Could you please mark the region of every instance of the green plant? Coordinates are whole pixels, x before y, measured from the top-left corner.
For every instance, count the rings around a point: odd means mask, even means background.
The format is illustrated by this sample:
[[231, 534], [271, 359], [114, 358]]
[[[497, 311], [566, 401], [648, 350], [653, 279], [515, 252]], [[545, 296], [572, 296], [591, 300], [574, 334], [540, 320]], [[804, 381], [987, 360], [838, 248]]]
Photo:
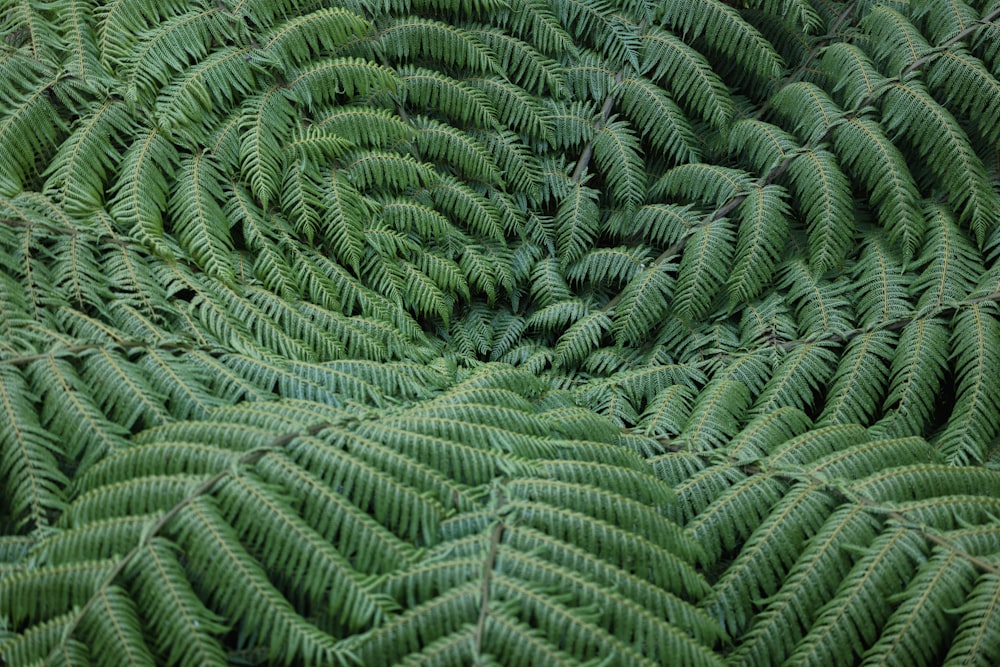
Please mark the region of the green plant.
[[1000, 662], [1000, 224], [1000, 4], [996, 1], [673, 0], [646, 2], [590, 0], [349, 1], [0, 1], [0, 659], [5, 664], [376, 664], [991, 665]]

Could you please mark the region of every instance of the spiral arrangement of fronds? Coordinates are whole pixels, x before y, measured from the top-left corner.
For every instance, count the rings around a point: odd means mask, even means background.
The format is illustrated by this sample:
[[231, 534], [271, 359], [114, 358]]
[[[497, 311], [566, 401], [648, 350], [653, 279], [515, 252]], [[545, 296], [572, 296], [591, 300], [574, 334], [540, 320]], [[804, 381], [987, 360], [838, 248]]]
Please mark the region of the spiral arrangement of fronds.
[[0, 664], [21, 665], [997, 665], [1000, 650], [1000, 0], [406, 0], [0, 0]]

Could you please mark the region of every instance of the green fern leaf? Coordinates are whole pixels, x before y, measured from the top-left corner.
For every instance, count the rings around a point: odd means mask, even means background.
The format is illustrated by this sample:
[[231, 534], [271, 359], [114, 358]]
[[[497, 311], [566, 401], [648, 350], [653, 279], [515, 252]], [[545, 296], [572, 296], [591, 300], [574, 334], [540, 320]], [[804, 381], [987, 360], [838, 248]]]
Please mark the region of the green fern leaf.
[[375, 35], [374, 47], [380, 58], [404, 61], [411, 59], [430, 58], [449, 66], [464, 68], [484, 74], [501, 73], [501, 68], [492, 52], [479, 40], [462, 28], [429, 18], [405, 17], [392, 22], [379, 30]]
[[65, 499], [64, 490], [68, 481], [60, 469], [57, 457], [63, 456], [64, 452], [51, 433], [43, 428], [34, 409], [34, 397], [26, 380], [19, 371], [9, 366], [0, 366], [0, 407], [4, 415], [0, 432], [0, 472], [10, 483], [5, 485], [4, 496], [18, 527], [34, 529], [50, 525], [53, 513], [61, 510]]
[[500, 172], [491, 155], [475, 137], [428, 118], [417, 117], [410, 120], [415, 128], [414, 145], [422, 159], [438, 161], [448, 165], [466, 178], [479, 181], [486, 185], [492, 185], [501, 183]]
[[364, 224], [374, 213], [372, 203], [364, 198], [351, 184], [351, 173], [340, 170], [332, 170], [322, 184], [322, 220], [321, 235], [317, 240], [329, 245], [343, 264], [357, 271], [364, 252], [364, 239], [363, 234]]
[[884, 409], [895, 409], [886, 419], [885, 427], [905, 435], [918, 433], [930, 423], [935, 413], [936, 387], [940, 387], [947, 369], [948, 332], [942, 321], [935, 319], [918, 319], [909, 323], [902, 331], [891, 367], [891, 378]]
[[180, 155], [174, 146], [160, 130], [152, 129], [148, 133], [138, 136], [133, 144], [126, 150], [119, 167], [119, 177], [112, 191], [114, 196], [109, 203], [109, 212], [114, 219], [129, 227], [130, 233], [148, 245], [161, 255], [170, 256], [168, 246], [164, 239], [163, 216], [166, 211], [171, 187], [167, 175], [172, 174], [180, 162]]
[[906, 165], [905, 159], [891, 143], [878, 125], [864, 118], [852, 118], [837, 126], [833, 133], [834, 145], [843, 162], [853, 167], [870, 192], [871, 199], [890, 238], [901, 247], [904, 257], [911, 258], [922, 245], [926, 224], [918, 203], [919, 195], [916, 184]]
[[560, 264], [564, 267], [572, 264], [581, 258], [599, 231], [598, 192], [594, 189], [575, 182], [569, 186], [566, 198], [561, 202], [555, 220], [557, 232], [557, 245]]
[[72, 138], [63, 143], [47, 169], [46, 190], [58, 192], [63, 205], [67, 211], [81, 213], [98, 207], [102, 204], [108, 173], [121, 157], [113, 147], [121, 145], [122, 136], [133, 133], [126, 107], [120, 103], [110, 102], [95, 109], [82, 119]]
[[833, 370], [832, 361], [835, 356], [829, 345], [819, 342], [813, 342], [800, 345], [782, 359], [771, 378], [764, 387], [762, 392], [756, 399], [750, 411], [751, 416], [766, 414], [785, 406], [792, 406], [806, 411], [813, 405], [814, 393], [827, 382]]
[[136, 49], [128, 49], [131, 53], [126, 67], [123, 97], [132, 107], [148, 108], [155, 98], [158, 91], [168, 84], [175, 75], [187, 69], [190, 63], [201, 61], [208, 56], [212, 40], [225, 41], [232, 38], [232, 33], [226, 29], [226, 18], [220, 7], [208, 8], [194, 7], [185, 12], [172, 15], [164, 21], [138, 35]]
[[856, 280], [859, 292], [855, 306], [861, 323], [866, 326], [878, 326], [905, 319], [911, 312], [908, 284], [910, 280], [896, 254], [886, 245], [881, 237], [873, 235], [871, 241], [866, 245], [858, 262], [855, 266]]
[[604, 172], [605, 180], [611, 192], [613, 201], [626, 211], [630, 212], [641, 203], [645, 195], [646, 181], [639, 143], [624, 122], [612, 122], [601, 127], [593, 141], [594, 155], [597, 166]]
[[871, 37], [872, 49], [878, 60], [887, 63], [889, 72], [894, 75], [914, 63], [919, 62], [932, 52], [933, 48], [918, 28], [896, 6], [879, 4], [871, 8], [861, 21], [861, 25]]
[[167, 131], [183, 132], [196, 142], [208, 133], [201, 128], [213, 129], [216, 107], [228, 108], [255, 90], [267, 63], [260, 59], [248, 58], [248, 49], [229, 48], [217, 50], [202, 61], [187, 69], [162, 90], [156, 101], [156, 118], [160, 127]]
[[887, 129], [902, 131], [910, 140], [947, 195], [950, 203], [961, 219], [972, 228], [981, 246], [987, 231], [995, 226], [997, 209], [1000, 205], [1000, 198], [990, 184], [985, 167], [956, 121], [947, 110], [940, 106], [916, 80], [896, 84], [883, 93], [881, 98]]
[[702, 38], [726, 57], [733, 59], [755, 77], [757, 84], [766, 87], [780, 76], [783, 66], [782, 60], [771, 44], [752, 26], [743, 19], [735, 9], [718, 0], [699, 1], [684, 0], [659, 8], [657, 15], [665, 24], [680, 31], [685, 38], [690, 41]]
[[726, 284], [731, 304], [751, 301], [759, 295], [773, 275], [778, 261], [781, 257], [787, 239], [789, 210], [782, 195], [783, 191], [779, 186], [772, 185], [761, 188], [754, 188], [738, 208], [741, 218], [735, 252], [736, 263]]
[[221, 207], [226, 199], [221, 174], [209, 155], [203, 153], [186, 157], [181, 159], [179, 178], [176, 188], [171, 194], [169, 205], [171, 228], [176, 232], [178, 240], [185, 249], [208, 273], [230, 283], [236, 281], [231, 261], [232, 241], [228, 222]]
[[511, 30], [527, 41], [541, 52], [552, 57], [566, 55], [576, 58], [579, 54], [575, 41], [556, 15], [554, 6], [542, 0], [513, 0], [509, 6], [509, 25]]
[[[873, 640], [876, 628], [884, 622], [891, 610], [887, 597], [879, 594], [879, 600], [870, 599], [873, 590], [898, 592], [901, 584], [912, 576], [916, 558], [923, 556], [918, 537], [902, 528], [884, 532], [866, 551], [865, 557], [859, 560], [840, 586], [836, 596], [821, 609], [810, 631], [791, 656], [790, 660], [847, 660], [858, 657], [858, 653]], [[856, 621], [860, 609], [865, 609], [866, 622]]]
[[1000, 112], [997, 108], [997, 103], [1000, 99], [1000, 82], [985, 66], [980, 60], [959, 46], [945, 51], [928, 66], [927, 83], [930, 88], [944, 95], [949, 101], [948, 107], [955, 113], [968, 117], [974, 122], [979, 134], [992, 146], [1000, 137]]
[[590, 312], [571, 324], [557, 342], [555, 349], [555, 362], [557, 366], [569, 367], [574, 366], [582, 361], [595, 349], [600, 346], [605, 334], [612, 328], [611, 318], [600, 310]]
[[952, 345], [956, 375], [956, 403], [948, 423], [937, 444], [949, 460], [964, 463], [978, 463], [985, 458], [985, 446], [1000, 430], [1000, 393], [992, 381], [999, 371], [1000, 327], [993, 303], [971, 305], [956, 315]]
[[997, 576], [994, 572], [982, 575], [964, 602], [957, 610], [962, 616], [956, 631], [956, 640], [952, 643], [944, 664], [950, 666], [961, 664], [978, 664], [985, 665], [998, 658], [997, 644], [997, 624], [995, 616], [1000, 589], [997, 585]]
[[[469, 30], [472, 34], [491, 49], [504, 74], [503, 79], [488, 79], [497, 82], [513, 82], [518, 86], [501, 86], [512, 95], [519, 97], [523, 96], [526, 103], [534, 105], [536, 100], [523, 92], [540, 95], [547, 91], [554, 97], [563, 98], [565, 90], [565, 84], [560, 65], [542, 53], [559, 54], [568, 53], [576, 49], [567, 36], [556, 23], [555, 29], [559, 33], [554, 35], [555, 41], [566, 40], [561, 48], [551, 49], [539, 43], [544, 37], [536, 29], [525, 35], [535, 41], [534, 45], [504, 31], [492, 29]], [[536, 2], [527, 2], [520, 10], [513, 6], [520, 3], [507, 3], [510, 14], [510, 28], [514, 28], [514, 21], [525, 21], [535, 9], [549, 9]], [[546, 19], [535, 13], [539, 25], [545, 25]], [[499, 111], [503, 112], [503, 105], [495, 104]]]
[[674, 35], [656, 26], [650, 26], [642, 35], [642, 59], [639, 71], [650, 78], [667, 86], [674, 94], [674, 98], [683, 106], [690, 108], [714, 128], [719, 129], [729, 122], [736, 109], [729, 91], [706, 57]]
[[[275, 62], [285, 62], [298, 66], [334, 51], [346, 43], [366, 36], [372, 32], [372, 26], [365, 18], [343, 7], [317, 9], [297, 16], [292, 16], [278, 23], [262, 36], [261, 48], [268, 54], [269, 59]], [[255, 20], [260, 20], [260, 16], [249, 14]]]
[[733, 258], [735, 239], [732, 221], [723, 218], [696, 229], [687, 241], [677, 271], [677, 277], [674, 292], [673, 306], [676, 313], [684, 320], [697, 320], [709, 311], [725, 279]]
[[887, 390], [889, 369], [884, 360], [891, 357], [896, 339], [895, 333], [883, 331], [873, 331], [855, 337], [848, 344], [831, 380], [823, 412], [817, 420], [817, 426], [838, 423], [853, 423], [868, 424], [877, 413]]
[[135, 577], [138, 601], [143, 608], [158, 609], [158, 602], [166, 599], [175, 602], [170, 613], [152, 611], [147, 620], [153, 631], [153, 643], [159, 655], [166, 655], [170, 661], [182, 664], [210, 663], [225, 660], [223, 645], [219, 638], [228, 629], [220, 618], [204, 605], [195, 592], [176, 552], [166, 540], [155, 538], [139, 554], [131, 569]]
[[346, 58], [330, 58], [314, 61], [297, 71], [289, 72], [287, 85], [288, 93], [294, 101], [311, 109], [322, 107], [342, 96], [349, 98], [374, 92], [394, 91], [398, 85], [398, 78], [392, 70], [361, 59]]
[[441, 73], [417, 67], [405, 66], [398, 69], [399, 83], [398, 99], [400, 104], [406, 104], [426, 111], [444, 115], [451, 120], [465, 125], [470, 124], [486, 129], [498, 126], [498, 109], [490, 99], [487, 93], [465, 81], [460, 81]]
[[661, 320], [669, 312], [675, 285], [674, 274], [677, 265], [667, 262], [661, 262], [648, 267], [641, 265], [635, 278], [629, 281], [622, 293], [621, 299], [616, 305], [613, 313], [615, 339], [620, 344], [632, 344], [647, 339], [654, 325]]

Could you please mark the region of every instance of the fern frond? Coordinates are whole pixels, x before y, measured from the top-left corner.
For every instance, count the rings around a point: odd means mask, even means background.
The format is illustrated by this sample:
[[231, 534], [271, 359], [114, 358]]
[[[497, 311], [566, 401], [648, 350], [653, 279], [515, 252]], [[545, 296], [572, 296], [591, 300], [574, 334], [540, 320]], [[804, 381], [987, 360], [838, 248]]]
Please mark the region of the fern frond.
[[213, 40], [225, 43], [233, 37], [226, 25], [226, 17], [221, 8], [192, 7], [186, 12], [174, 15], [138, 35], [135, 49], [129, 49], [130, 53], [125, 70], [124, 100], [133, 107], [148, 108], [160, 90], [168, 84], [173, 77], [187, 69], [192, 63], [201, 61], [208, 56]]
[[619, 85], [619, 68], [615, 67], [613, 63], [608, 63], [598, 54], [589, 50], [583, 50], [580, 59], [565, 69], [565, 77], [571, 97], [581, 100], [590, 99], [598, 103], [606, 99], [616, 91]]
[[[869, 544], [877, 534], [877, 522], [859, 507], [843, 506], [828, 514], [786, 574], [781, 589], [767, 599], [765, 607], [742, 637], [741, 646], [733, 653], [733, 663], [744, 665], [764, 665], [781, 661], [789, 655], [808, 629], [817, 609], [834, 594], [837, 585], [850, 570], [853, 559], [848, 549], [852, 545]], [[757, 597], [752, 589], [746, 587], [747, 577], [742, 572], [755, 569], [755, 562], [741, 558], [742, 567], [728, 571], [713, 600], [713, 607], [730, 619], [733, 629], [740, 630], [747, 628], [749, 614]], [[827, 572], [835, 572], [839, 576], [828, 578], [823, 576]]]
[[907, 283], [911, 281], [896, 254], [886, 245], [880, 236], [873, 235], [870, 242], [866, 245], [857, 264], [854, 268], [859, 292], [855, 306], [862, 325], [871, 327], [905, 319], [911, 312]]
[[955, 319], [952, 346], [955, 363], [956, 402], [948, 422], [937, 443], [948, 460], [963, 463], [977, 463], [985, 459], [985, 446], [1000, 430], [1000, 392], [992, 380], [1000, 370], [1000, 328], [994, 303], [980, 303], [960, 310]]
[[726, 58], [731, 58], [756, 78], [757, 85], [766, 88], [781, 75], [784, 64], [772, 45], [752, 26], [743, 19], [735, 9], [718, 0], [684, 0], [658, 8], [656, 18], [679, 32], [689, 41], [704, 38], [708, 44]]
[[[144, 625], [153, 630], [153, 644], [158, 654], [166, 656], [171, 663], [188, 664], [217, 662], [225, 660], [224, 648], [218, 637], [228, 630], [224, 620], [207, 608], [197, 595], [175, 550], [168, 541], [155, 537], [138, 555], [129, 573], [135, 577], [136, 597], [141, 609], [148, 609]], [[168, 607], [159, 604], [168, 599], [172, 604]]]
[[943, 95], [949, 102], [947, 106], [955, 113], [965, 116], [971, 120], [976, 134], [983, 137], [992, 146], [1000, 139], [1000, 112], [997, 107], [1000, 100], [1000, 80], [977, 58], [961, 46], [956, 46], [945, 51], [928, 66], [927, 83], [929, 87]]
[[320, 119], [316, 121], [316, 127], [342, 137], [350, 137], [356, 145], [373, 148], [383, 148], [404, 142], [411, 136], [412, 129], [389, 110], [363, 106], [338, 106], [330, 110]]
[[230, 283], [236, 281], [230, 254], [234, 248], [228, 222], [221, 207], [226, 198], [222, 177], [210, 155], [203, 153], [182, 158], [177, 184], [171, 195], [169, 205], [171, 229], [176, 232], [179, 242], [208, 273]]
[[998, 635], [996, 614], [1000, 600], [1000, 589], [995, 572], [981, 575], [963, 603], [956, 611], [962, 615], [956, 631], [956, 636], [943, 663], [949, 667], [961, 664], [987, 664], [991, 661], [1000, 658], [1000, 653], [996, 648], [1000, 639]]
[[896, 598], [903, 598], [887, 621], [878, 640], [864, 655], [865, 664], [879, 663], [888, 665], [918, 662], [928, 664], [942, 652], [945, 637], [951, 634], [954, 623], [953, 617], [942, 612], [962, 603], [976, 576], [975, 566], [954, 554], [938, 552], [918, 568], [910, 583], [910, 587]]
[[822, 281], [802, 261], [794, 261], [784, 265], [781, 270], [780, 285], [787, 290], [787, 301], [794, 306], [798, 324], [802, 333], [832, 332], [836, 334], [845, 333], [851, 329], [852, 316], [850, 312], [850, 303], [845, 295], [849, 285], [844, 281]]
[[709, 311], [731, 267], [735, 243], [733, 224], [730, 220], [723, 218], [696, 229], [688, 239], [678, 266], [676, 283], [674, 288], [673, 309], [684, 320], [697, 320]]
[[861, 20], [861, 26], [871, 37], [870, 43], [877, 58], [882, 62], [887, 63], [889, 74], [898, 74], [905, 68], [924, 59], [934, 49], [920, 31], [904, 14], [891, 5], [881, 3], [872, 7]]
[[473, 136], [428, 118], [416, 117], [410, 120], [415, 129], [413, 143], [422, 159], [439, 161], [468, 179], [479, 181], [487, 186], [501, 183], [500, 170], [484, 146]]
[[150, 426], [169, 421], [165, 405], [167, 396], [154, 386], [147, 370], [132, 363], [122, 354], [105, 349], [100, 349], [85, 358], [80, 373], [81, 379], [91, 387], [93, 399], [103, 412], [117, 423], [130, 428], [138, 423]]
[[71, 460], [81, 460], [83, 466], [125, 446], [128, 431], [119, 424], [111, 421], [101, 412], [86, 390], [79, 375], [69, 362], [50, 356], [33, 363], [29, 368], [32, 383], [43, 402], [39, 416], [41, 421], [52, 434], [61, 437], [63, 442], [68, 443], [64, 453]]
[[568, 32], [555, 13], [555, 8], [542, 0], [513, 0], [509, 5], [509, 14], [507, 22], [513, 32], [543, 53], [551, 57], [566, 55], [574, 58], [579, 56], [576, 44], [570, 32]]
[[501, 68], [494, 55], [489, 48], [469, 32], [460, 27], [430, 18], [411, 16], [393, 20], [376, 33], [373, 45], [380, 58], [404, 62], [411, 59], [429, 58], [451, 67], [457, 67], [484, 74], [501, 74]]
[[605, 229], [616, 237], [628, 239], [637, 236], [658, 247], [669, 247], [679, 242], [688, 235], [701, 221], [697, 211], [690, 206], [659, 203], [661, 204], [647, 204], [636, 209], [629, 215], [619, 212], [614, 213], [608, 217], [605, 223]]
[[550, 102], [550, 107], [547, 114], [553, 126], [549, 141], [557, 148], [569, 148], [578, 147], [592, 140], [595, 130], [595, 123], [597, 116], [597, 112], [592, 101], [577, 100], [570, 104], [555, 102]]
[[[291, 16], [286, 20], [278, 23], [261, 36], [261, 47], [268, 55], [269, 59], [275, 62], [285, 62], [297, 66], [331, 53], [347, 42], [364, 37], [372, 32], [372, 25], [363, 17], [346, 8], [340, 7], [319, 8], [296, 16]], [[260, 17], [250, 15], [256, 21]]]
[[354, 152], [344, 157], [342, 161], [350, 182], [359, 190], [387, 187], [394, 191], [400, 191], [410, 188], [416, 188], [437, 183], [440, 179], [431, 166], [417, 162], [412, 156], [386, 152]]
[[100, 60], [98, 49], [93, 7], [85, 0], [74, 0], [61, 7], [54, 17], [57, 22], [55, 27], [62, 34], [64, 42], [71, 45], [70, 52], [65, 58], [66, 68], [87, 85], [95, 88], [106, 89], [112, 85], [112, 79], [108, 70]]
[[219, 612], [236, 621], [246, 623], [252, 618], [258, 641], [266, 642], [285, 662], [299, 659], [312, 663], [323, 661], [343, 662], [344, 658], [332, 638], [298, 614], [290, 603], [270, 581], [262, 567], [240, 543], [236, 532], [222, 517], [214, 502], [199, 498], [188, 505], [188, 509], [175, 519], [178, 541], [191, 556], [190, 565], [205, 573], [206, 577], [197, 587], [201, 595], [206, 595]]
[[394, 91], [398, 85], [398, 78], [394, 72], [389, 69], [361, 59], [343, 57], [345, 58], [328, 58], [312, 61], [306, 66], [288, 73], [288, 94], [298, 103], [310, 109], [321, 108], [341, 97], [351, 98], [377, 92]]
[[896, 340], [895, 333], [875, 330], [855, 337], [848, 344], [834, 374], [831, 379], [823, 412], [817, 420], [817, 426], [835, 423], [851, 423], [868, 424], [877, 415], [887, 390], [889, 369], [884, 360], [892, 357]]
[[179, 152], [162, 131], [151, 129], [137, 137], [124, 154], [118, 169], [119, 177], [112, 189], [113, 196], [108, 205], [109, 214], [117, 221], [128, 226], [129, 232], [162, 255], [171, 256], [164, 240], [163, 217], [166, 210], [171, 189], [168, 174], [172, 174], [180, 162]]
[[554, 362], [556, 366], [570, 367], [575, 366], [585, 359], [593, 350], [599, 347], [604, 336], [612, 327], [612, 322], [610, 317], [602, 311], [597, 310], [589, 313], [572, 323], [560, 337], [556, 344]]
[[40, 529], [51, 524], [54, 514], [61, 511], [65, 498], [65, 489], [68, 482], [57, 461], [65, 452], [52, 434], [43, 428], [34, 407], [36, 398], [18, 369], [0, 365], [0, 406], [3, 416], [0, 428], [0, 474], [10, 482], [4, 486], [4, 496], [14, 522], [21, 529]]
[[0, 163], [4, 164], [0, 176], [0, 185], [4, 193], [15, 193], [23, 188], [35, 174], [35, 161], [38, 157], [50, 154], [64, 123], [46, 92], [59, 81], [45, 67], [29, 67], [31, 79], [20, 72], [15, 85], [23, 83], [28, 90], [22, 91], [16, 88], [0, 108]]
[[324, 608], [349, 629], [356, 629], [370, 624], [378, 625], [384, 618], [383, 602], [367, 590], [362, 576], [356, 573], [346, 557], [329, 544], [300, 517], [280, 494], [267, 488], [248, 474], [229, 479], [215, 491], [220, 513], [251, 549], [270, 575], [283, 580], [312, 607]]
[[414, 66], [405, 66], [398, 69], [399, 83], [398, 102], [419, 109], [443, 115], [450, 120], [465, 125], [471, 124], [484, 129], [494, 128], [498, 125], [498, 107], [491, 102], [488, 94], [468, 82], [455, 79], [442, 73]]
[[909, 579], [914, 569], [914, 561], [923, 555], [919, 537], [899, 528], [882, 533], [867, 549], [865, 556], [857, 561], [853, 569], [840, 585], [835, 597], [820, 609], [814, 625], [789, 659], [850, 660], [871, 643], [875, 631], [886, 619], [890, 611], [888, 596], [879, 595], [879, 600], [872, 600], [874, 590], [898, 592], [901, 584]]
[[124, 136], [132, 133], [132, 124], [126, 108], [122, 103], [109, 102], [94, 109], [79, 121], [79, 126], [67, 140], [63, 142], [46, 171], [46, 190], [57, 192], [62, 203], [68, 212], [82, 213], [102, 205], [108, 173], [121, 158], [116, 148], [121, 145]]
[[943, 189], [960, 219], [971, 227], [981, 246], [986, 233], [995, 226], [996, 211], [1000, 204], [1000, 197], [990, 183], [985, 167], [966, 136], [953, 116], [935, 101], [921, 84], [914, 79], [896, 84], [880, 95], [887, 129], [900, 131], [908, 138], [935, 177], [939, 188]]
[[759, 295], [771, 278], [784, 250], [787, 239], [789, 210], [783, 197], [784, 191], [780, 186], [769, 185], [752, 189], [738, 209], [741, 218], [735, 252], [735, 264], [727, 282], [727, 287], [731, 304], [751, 301]]
[[361, 195], [351, 184], [351, 173], [335, 169], [328, 172], [328, 176], [322, 181], [322, 226], [317, 241], [332, 248], [341, 262], [357, 271], [364, 252], [364, 242], [363, 233], [364, 225], [374, 213], [372, 203]]
[[119, 64], [131, 51], [140, 35], [147, 29], [164, 18], [182, 13], [190, 8], [188, 3], [172, 0], [154, 5], [147, 5], [143, 3], [136, 5], [120, 0], [116, 0], [95, 8], [93, 15], [96, 23], [97, 41], [102, 61], [110, 69], [114, 69], [112, 63]]
[[[542, 52], [547, 50], [551, 53], [566, 53], [575, 48], [572, 42], [566, 41], [564, 48], [552, 50], [540, 45], [531, 44], [503, 31], [483, 28], [469, 31], [491, 49], [504, 74], [504, 78], [495, 81], [513, 82], [517, 86], [514, 90], [540, 95], [547, 90], [554, 98], [563, 98], [565, 91], [565, 83], [560, 65]], [[508, 3], [512, 20], [524, 21], [527, 17], [521, 14]], [[532, 32], [525, 36], [533, 40], [544, 39], [538, 32]], [[560, 34], [555, 39], [563, 39], [565, 34]], [[531, 95], [526, 95], [527, 100], [534, 101]], [[530, 14], [526, 6], [523, 14]], [[501, 111], [503, 105], [495, 105]], [[534, 7], [535, 3], [526, 3]]]
[[766, 414], [784, 406], [791, 406], [807, 411], [813, 406], [815, 393], [827, 382], [834, 369], [832, 362], [835, 357], [835, 353], [828, 344], [821, 342], [811, 342], [799, 345], [780, 361], [772, 376], [767, 382], [751, 408], [751, 416]]
[[819, 143], [829, 130], [842, 120], [844, 112], [823, 89], [812, 83], [804, 81], [799, 81], [781, 87], [770, 99], [770, 103], [776, 113], [788, 123], [805, 143], [812, 145]]
[[247, 58], [248, 50], [233, 47], [226, 49], [218, 49], [202, 61], [187, 69], [162, 90], [156, 101], [156, 120], [162, 129], [185, 135], [195, 143], [215, 130], [215, 108], [230, 108], [256, 90], [266, 62]]
[[713, 69], [705, 56], [672, 34], [656, 26], [651, 26], [641, 35], [642, 49], [642, 58], [639, 71], [654, 81], [660, 81], [674, 93], [674, 99], [684, 106], [691, 109], [714, 128], [721, 128], [730, 120], [736, 110], [727, 86]]
[[688, 201], [699, 201], [707, 205], [721, 206], [734, 197], [748, 192], [753, 185], [750, 175], [741, 170], [704, 163], [689, 163], [672, 168], [653, 184], [649, 193], [651, 197], [680, 197]]
[[603, 125], [596, 134], [593, 141], [594, 158], [598, 167], [604, 174], [604, 179], [611, 193], [612, 200], [626, 212], [630, 212], [641, 203], [645, 196], [646, 184], [642, 154], [638, 139], [632, 134], [628, 125], [622, 121], [615, 121]]
[[600, 224], [598, 204], [598, 190], [578, 183], [572, 183], [568, 189], [567, 196], [561, 201], [554, 221], [557, 232], [557, 246], [560, 265], [566, 267], [581, 259], [598, 233]]
[[876, 123], [863, 118], [850, 118], [833, 130], [834, 146], [842, 161], [854, 169], [870, 193], [871, 202], [876, 209], [882, 224], [892, 240], [900, 246], [905, 258], [910, 259], [922, 245], [926, 224], [919, 202], [919, 191], [902, 155]]
[[740, 432], [730, 439], [726, 448], [727, 454], [738, 461], [748, 462], [762, 459], [777, 449], [784, 442], [800, 435], [812, 426], [812, 422], [802, 410], [787, 405], [770, 412], [760, 414], [748, 422]]
[[527, 197], [529, 201], [538, 201], [541, 189], [541, 167], [533, 153], [517, 134], [510, 130], [473, 135], [482, 142], [482, 144], [503, 177], [501, 182], [505, 185], [507, 190]]
[[677, 444], [694, 451], [710, 451], [720, 448], [738, 432], [751, 398], [745, 385], [739, 382], [724, 379], [711, 382], [702, 388], [694, 402], [691, 411], [677, 439]]
[[[579, 40], [587, 40], [600, 52], [602, 57], [618, 68], [627, 64], [636, 69], [639, 45], [637, 32], [633, 23], [613, 13], [611, 6], [600, 0], [557, 0], [553, 8], [561, 24]], [[649, 16], [641, 16], [634, 20], [648, 20]], [[641, 11], [648, 11], [644, 6]]]
[[918, 434], [934, 419], [937, 390], [944, 379], [948, 365], [948, 331], [942, 321], [928, 318], [915, 320], [906, 325], [901, 333], [891, 365], [890, 384], [883, 408], [895, 410], [888, 416], [885, 427], [903, 434]]
[[705, 550], [701, 560], [702, 564], [711, 564], [717, 562], [725, 552], [744, 542], [766, 517], [772, 506], [780, 500], [785, 490], [785, 484], [765, 474], [736, 479], [716, 480], [724, 485], [716, 488], [718, 496], [703, 499], [704, 508], [697, 512], [697, 516], [686, 524], [686, 528]]

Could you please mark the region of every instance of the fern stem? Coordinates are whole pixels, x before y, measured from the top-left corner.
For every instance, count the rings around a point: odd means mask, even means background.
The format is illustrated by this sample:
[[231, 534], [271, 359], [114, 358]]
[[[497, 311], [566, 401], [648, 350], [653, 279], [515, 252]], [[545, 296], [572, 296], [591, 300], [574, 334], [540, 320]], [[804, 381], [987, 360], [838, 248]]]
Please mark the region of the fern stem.
[[[499, 519], [491, 535], [489, 552], [483, 566], [480, 607], [475, 636], [475, 651], [477, 656], [481, 655], [486, 623], [489, 613], [490, 594], [493, 572], [498, 551], [505, 529], [505, 524]], [[500, 494], [500, 502], [502, 503], [502, 494]]]

